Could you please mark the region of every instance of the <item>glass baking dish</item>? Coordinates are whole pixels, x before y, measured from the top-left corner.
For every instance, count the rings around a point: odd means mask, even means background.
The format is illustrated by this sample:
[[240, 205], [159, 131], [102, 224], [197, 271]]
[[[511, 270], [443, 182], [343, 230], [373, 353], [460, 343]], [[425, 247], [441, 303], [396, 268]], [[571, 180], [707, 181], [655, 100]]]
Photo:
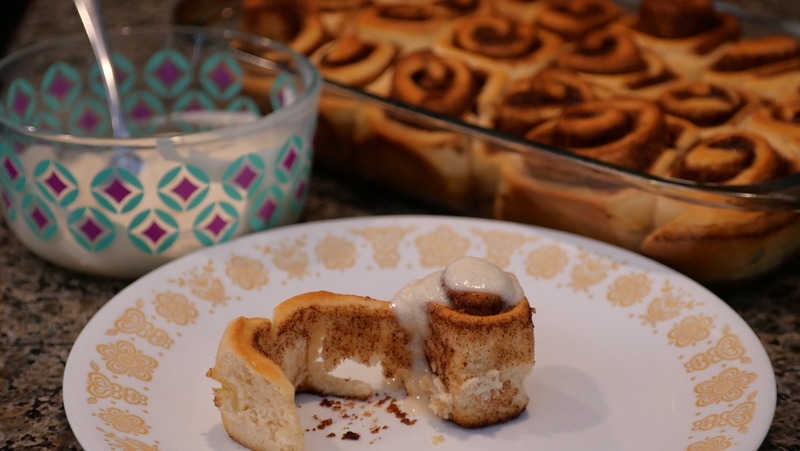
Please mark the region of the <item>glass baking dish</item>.
[[[367, 179], [459, 214], [482, 216], [555, 228], [601, 240], [638, 252], [675, 268], [713, 288], [729, 288], [770, 274], [800, 253], [800, 165], [767, 182], [726, 184], [683, 180], [665, 172], [630, 169], [590, 157], [491, 128], [477, 121], [462, 120], [329, 79], [325, 81], [320, 108], [315, 163], [346, 175]], [[219, 0], [183, 0], [175, 10], [175, 23], [230, 27], [241, 26], [241, 2], [223, 2]], [[797, 25], [756, 16], [721, 3], [716, 8], [741, 20], [743, 36], [756, 37], [781, 32], [800, 37]], [[796, 154], [800, 145], [799, 139], [790, 145]], [[631, 12], [637, 7], [623, 4]]]

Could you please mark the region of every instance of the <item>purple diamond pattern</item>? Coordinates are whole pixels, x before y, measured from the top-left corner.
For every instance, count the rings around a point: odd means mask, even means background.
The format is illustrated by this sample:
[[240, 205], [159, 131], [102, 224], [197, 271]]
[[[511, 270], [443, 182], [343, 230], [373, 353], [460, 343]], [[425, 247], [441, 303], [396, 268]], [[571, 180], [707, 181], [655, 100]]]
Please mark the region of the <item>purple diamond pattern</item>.
[[12, 105], [12, 110], [19, 115], [24, 115], [25, 112], [30, 104], [31, 98], [23, 93], [19, 92], [16, 92]]
[[47, 184], [54, 193], [58, 196], [68, 187], [61, 179], [55, 171], [45, 180], [45, 184]]
[[106, 194], [107, 194], [112, 198], [118, 203], [121, 203], [125, 198], [131, 194], [131, 191], [122, 183], [118, 179], [114, 179], [111, 183], [108, 184], [104, 190]]
[[255, 179], [258, 174], [248, 166], [244, 166], [234, 180], [234, 182], [242, 188], [247, 190]]
[[291, 171], [297, 159], [298, 154], [295, 148], [291, 147], [288, 151], [286, 156], [284, 160], [282, 161], [282, 165], [287, 171]]
[[92, 110], [86, 109], [80, 117], [78, 124], [84, 131], [91, 133], [98, 125], [101, 121], [98, 117]]
[[218, 215], [215, 215], [214, 218], [206, 227], [207, 230], [214, 234], [215, 237], [218, 237], [228, 224], [229, 222], [225, 220]]
[[63, 100], [69, 91], [73, 86], [72, 82], [60, 74], [55, 76], [48, 90], [49, 93], [56, 97], [60, 100]]
[[223, 64], [221, 64], [215, 68], [210, 75], [212, 80], [217, 84], [221, 91], [223, 91], [234, 82], [235, 78], [228, 67]]
[[198, 186], [194, 184], [187, 178], [183, 178], [181, 182], [175, 186], [171, 191], [186, 201], [198, 190]]
[[182, 76], [182, 72], [175, 64], [168, 60], [166, 60], [156, 71], [155, 73], [164, 84], [170, 87]]
[[49, 220], [45, 214], [38, 208], [34, 208], [34, 209], [31, 213], [31, 218], [36, 225], [40, 230], [44, 229], [49, 223]]
[[87, 218], [87, 219], [79, 228], [79, 229], [89, 241], [93, 243], [99, 236], [103, 234], [104, 230], [91, 218]]
[[138, 121], [145, 120], [151, 118], [154, 114], [153, 110], [145, 103], [140, 101], [136, 103], [130, 114], [132, 118]]
[[277, 209], [277, 205], [272, 199], [268, 199], [262, 206], [258, 211], [258, 216], [265, 222], [269, 222], [272, 217], [275, 213]]
[[160, 239], [168, 232], [165, 230], [155, 222], [152, 222], [148, 228], [143, 231], [143, 235], [150, 239], [153, 244], [157, 244]]
[[20, 173], [19, 170], [10, 158], [6, 158], [3, 163], [3, 167], [8, 175], [11, 181], [16, 180]]

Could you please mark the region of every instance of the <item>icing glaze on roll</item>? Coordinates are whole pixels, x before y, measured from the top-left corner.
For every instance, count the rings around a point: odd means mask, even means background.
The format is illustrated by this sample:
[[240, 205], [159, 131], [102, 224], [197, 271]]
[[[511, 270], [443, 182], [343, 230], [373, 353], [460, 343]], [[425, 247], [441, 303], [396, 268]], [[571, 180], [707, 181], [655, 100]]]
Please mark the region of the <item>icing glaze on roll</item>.
[[452, 299], [459, 294], [468, 293], [486, 294], [499, 299], [501, 306], [496, 313], [512, 307], [525, 298], [516, 276], [504, 271], [486, 260], [474, 257], [463, 257], [454, 261], [443, 270], [436, 271], [421, 279], [410, 281], [394, 297], [391, 304], [400, 325], [408, 331], [412, 337], [408, 347], [416, 370], [424, 370], [427, 365], [427, 360], [424, 354], [423, 344], [429, 333], [427, 304], [431, 302], [457, 308], [459, 302]]

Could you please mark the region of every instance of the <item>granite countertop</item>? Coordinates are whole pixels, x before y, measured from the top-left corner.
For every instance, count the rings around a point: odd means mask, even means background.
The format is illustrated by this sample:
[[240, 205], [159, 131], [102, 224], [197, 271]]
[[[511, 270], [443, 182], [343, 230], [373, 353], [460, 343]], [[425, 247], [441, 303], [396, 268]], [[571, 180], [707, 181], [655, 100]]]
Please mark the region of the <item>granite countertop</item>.
[[[48, 264], [27, 251], [0, 219], [0, 449], [81, 449], [69, 427], [62, 403], [62, 378], [64, 366], [72, 344], [85, 324], [101, 306], [127, 285], [124, 281], [110, 280], [78, 274]], [[773, 424], [761, 448], [765, 450], [800, 450], [800, 289], [800, 260], [768, 281], [734, 294], [721, 294], [722, 298], [737, 311], [757, 334], [769, 354], [776, 374], [778, 399]], [[406, 199], [378, 188], [317, 171], [313, 177], [307, 206], [302, 221], [312, 221], [342, 217], [387, 214], [446, 214], [438, 209]], [[30, 0], [29, 6], [9, 44], [10, 50], [42, 39], [81, 30], [80, 21], [70, 1]], [[176, 0], [143, 0], [126, 2], [103, 0], [109, 26], [118, 26], [169, 22]], [[730, 3], [778, 17], [800, 19], [800, 4], [795, 1], [771, 0], [735, 0]]]

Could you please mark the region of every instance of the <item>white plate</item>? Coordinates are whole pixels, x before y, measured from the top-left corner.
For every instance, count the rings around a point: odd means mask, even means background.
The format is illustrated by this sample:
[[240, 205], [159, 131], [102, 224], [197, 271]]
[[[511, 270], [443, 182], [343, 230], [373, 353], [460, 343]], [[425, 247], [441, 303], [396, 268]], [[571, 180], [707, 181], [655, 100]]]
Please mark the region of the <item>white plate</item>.
[[[108, 302], [83, 329], [70, 354], [64, 375], [64, 401], [69, 422], [80, 443], [88, 450], [125, 449], [192, 450], [242, 449], [226, 435], [212, 401], [214, 382], [204, 376], [212, 365], [217, 344], [228, 321], [239, 315], [270, 317], [273, 306], [295, 294], [322, 289], [389, 300], [408, 280], [420, 278], [462, 255], [481, 256], [516, 274], [535, 309], [536, 365], [525, 383], [532, 400], [525, 414], [509, 423], [476, 430], [465, 430], [412, 409], [414, 404], [401, 404], [417, 423], [406, 426], [374, 401], [348, 407], [349, 419], [307, 394], [297, 398], [305, 428], [314, 429], [321, 419], [333, 419], [331, 427], [306, 432], [307, 449], [426, 449], [436, 444], [436, 449], [692, 450], [757, 449], [772, 422], [776, 399], [774, 374], [766, 352], [748, 325], [725, 303], [697, 283], [657, 263], [606, 244], [550, 230], [490, 220], [428, 216], [390, 216], [315, 222], [262, 232], [176, 260], [139, 279]], [[360, 441], [340, 440], [347, 429], [361, 434]], [[389, 426], [371, 434], [374, 426]]]

